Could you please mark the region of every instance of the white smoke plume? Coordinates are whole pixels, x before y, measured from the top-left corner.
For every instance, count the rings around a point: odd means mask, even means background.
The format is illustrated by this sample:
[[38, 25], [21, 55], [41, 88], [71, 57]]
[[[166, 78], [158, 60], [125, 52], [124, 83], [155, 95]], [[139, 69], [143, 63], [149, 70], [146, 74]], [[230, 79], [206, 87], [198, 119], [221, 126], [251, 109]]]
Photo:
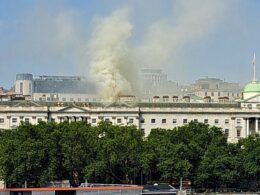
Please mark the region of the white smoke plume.
[[90, 75], [97, 82], [98, 86], [98, 90], [103, 100], [108, 101], [115, 101], [122, 94], [127, 94], [132, 93], [133, 88], [132, 87], [129, 79], [131, 72], [126, 72], [127, 66], [131, 66], [129, 55], [131, 52], [129, 51], [128, 40], [130, 38], [132, 30], [132, 26], [128, 18], [129, 10], [126, 8], [122, 8], [124, 9], [116, 10], [108, 17], [104, 18], [99, 21], [93, 33], [90, 45], [90, 66], [91, 70]]
[[[136, 75], [135, 66], [139, 66], [151, 68], [160, 68], [171, 60], [176, 51], [181, 49], [186, 45], [193, 41], [199, 40], [215, 29], [224, 16], [225, 11], [229, 4], [226, 0], [180, 0], [174, 2], [174, 7], [173, 11], [170, 15], [152, 23], [147, 27], [148, 31], [143, 35], [144, 40], [134, 47], [129, 47], [128, 43], [131, 36], [133, 27], [129, 20], [129, 11], [125, 8], [116, 10], [109, 16], [99, 20], [93, 33], [90, 45], [90, 59], [91, 75], [98, 84], [100, 94], [105, 101], [115, 101], [119, 95], [133, 94], [136, 79]], [[170, 63], [174, 65], [174, 60]]]

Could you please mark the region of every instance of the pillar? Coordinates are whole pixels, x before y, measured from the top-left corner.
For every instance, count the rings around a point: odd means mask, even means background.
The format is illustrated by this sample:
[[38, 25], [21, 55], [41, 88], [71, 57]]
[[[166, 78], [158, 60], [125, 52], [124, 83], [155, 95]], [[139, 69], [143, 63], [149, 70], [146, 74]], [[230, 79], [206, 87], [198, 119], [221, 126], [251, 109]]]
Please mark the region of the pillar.
[[248, 137], [250, 133], [249, 128], [249, 118], [247, 118], [246, 121], [246, 137]]

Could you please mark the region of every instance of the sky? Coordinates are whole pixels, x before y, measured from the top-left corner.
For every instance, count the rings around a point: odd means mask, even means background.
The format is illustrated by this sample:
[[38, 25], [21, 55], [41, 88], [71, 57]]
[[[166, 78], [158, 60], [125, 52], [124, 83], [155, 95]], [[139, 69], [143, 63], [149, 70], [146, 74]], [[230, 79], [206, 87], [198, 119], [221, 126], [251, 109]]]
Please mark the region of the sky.
[[[106, 60], [100, 60], [101, 57], [108, 58], [107, 54], [117, 56], [108, 62], [116, 60], [121, 62], [113, 67], [119, 68], [118, 75], [123, 71], [122, 78], [132, 69], [151, 68], [161, 69], [168, 75], [168, 79], [184, 84], [193, 83], [196, 79], [208, 77], [220, 78], [230, 82], [236, 82], [243, 85], [251, 81], [253, 69], [252, 61], [254, 51], [256, 55], [256, 77], [260, 80], [260, 51], [260, 0], [254, 0], [130, 0], [126, 1], [120, 0], [30, 0], [23, 1], [17, 0], [1, 0], [0, 15], [0, 85], [8, 89], [13, 85], [16, 73], [31, 73], [35, 75], [79, 75], [92, 79], [91, 74], [97, 74], [93, 70], [97, 63], [103, 63], [106, 68]], [[100, 40], [105, 42], [100, 45]], [[119, 66], [125, 66], [122, 70]], [[133, 86], [139, 83], [132, 83]], [[135, 79], [129, 79], [130, 82]]]

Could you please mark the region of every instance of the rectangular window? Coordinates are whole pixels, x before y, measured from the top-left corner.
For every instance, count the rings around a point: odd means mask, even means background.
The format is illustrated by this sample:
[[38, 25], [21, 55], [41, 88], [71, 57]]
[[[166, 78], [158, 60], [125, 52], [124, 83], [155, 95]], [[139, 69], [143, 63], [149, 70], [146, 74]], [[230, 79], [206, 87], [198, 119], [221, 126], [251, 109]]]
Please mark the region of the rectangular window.
[[183, 124], [187, 124], [188, 122], [188, 120], [187, 119], [183, 119]]
[[218, 92], [218, 96], [222, 95], [220, 94], [222, 93]]
[[132, 124], [134, 120], [135, 119], [131, 118], [129, 119], [129, 123], [131, 123]]
[[85, 102], [89, 102], [89, 98], [85, 98]]
[[66, 102], [66, 98], [62, 98], [62, 101], [65, 102]]
[[155, 119], [151, 119], [151, 123], [155, 123], [157, 121]]
[[16, 123], [17, 122], [17, 118], [12, 118], [12, 123]]
[[0, 118], [0, 123], [4, 123], [4, 118]]
[[32, 85], [33, 84], [29, 83], [29, 94], [33, 93], [32, 92]]
[[78, 98], [78, 102], [81, 102], [81, 98]]
[[141, 123], [145, 123], [145, 119], [143, 118], [141, 118]]
[[162, 119], [162, 124], [165, 124], [166, 123], [166, 119]]
[[42, 118], [38, 118], [37, 120], [37, 124], [38, 123], [42, 122]]
[[197, 123], [198, 121], [198, 119], [194, 119], [193, 121]]
[[176, 124], [177, 123], [177, 119], [173, 119], [173, 124]]
[[73, 101], [75, 100], [72, 98], [70, 98], [71, 103]]
[[50, 97], [47, 97], [47, 101], [50, 101]]
[[241, 134], [241, 130], [239, 129], [237, 129], [237, 137], [240, 138]]
[[241, 124], [241, 119], [237, 119], [237, 124]]
[[208, 119], [204, 119], [204, 123], [207, 124], [208, 124]]
[[119, 118], [116, 120], [118, 121], [116, 122], [121, 124], [122, 123], [122, 119], [120, 118]]
[[91, 120], [93, 121], [90, 123], [96, 123], [96, 119], [95, 118]]
[[211, 92], [211, 96], [214, 96], [214, 92]]
[[229, 137], [229, 129], [225, 129], [224, 133], [225, 137]]
[[225, 124], [229, 124], [229, 119], [225, 119]]
[[25, 123], [29, 123], [30, 119], [29, 121], [29, 118], [25, 118]]
[[20, 94], [23, 94], [23, 83], [21, 81], [20, 86]]
[[219, 119], [215, 119], [215, 124], [219, 124]]
[[110, 119], [106, 118], [105, 120], [106, 122], [110, 122]]

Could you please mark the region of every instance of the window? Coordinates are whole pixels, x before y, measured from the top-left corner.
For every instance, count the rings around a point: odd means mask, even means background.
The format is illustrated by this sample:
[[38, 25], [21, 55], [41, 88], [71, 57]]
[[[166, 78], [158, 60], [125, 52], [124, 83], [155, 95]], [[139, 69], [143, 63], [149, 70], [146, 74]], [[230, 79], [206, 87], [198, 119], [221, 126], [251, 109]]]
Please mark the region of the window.
[[20, 86], [20, 94], [23, 94], [23, 83], [21, 81]]
[[187, 119], [183, 119], [183, 124], [185, 124], [189, 121]]
[[37, 120], [37, 124], [38, 123], [42, 122], [42, 118], [38, 118]]
[[205, 92], [205, 96], [207, 96], [207, 92]]
[[16, 123], [17, 122], [17, 118], [12, 118], [12, 123]]
[[222, 93], [218, 92], [218, 96], [222, 95], [220, 94]]
[[62, 98], [62, 101], [65, 102], [66, 100], [66, 98]]
[[208, 124], [208, 119], [204, 119], [204, 123], [207, 124]]
[[166, 119], [162, 119], [162, 124], [165, 124], [166, 123]]
[[122, 123], [122, 119], [120, 118], [118, 118], [117, 121], [117, 123]]
[[229, 124], [229, 119], [225, 119], [225, 124]]
[[237, 129], [237, 137], [240, 138], [241, 134], [241, 129]]
[[88, 102], [89, 102], [89, 98], [85, 98], [85, 101]]
[[95, 118], [91, 120], [93, 121], [90, 123], [96, 123], [96, 119]]
[[162, 119], [162, 123], [165, 124], [166, 123], [166, 119], [164, 119], [166, 118]]
[[229, 135], [229, 129], [225, 129], [224, 133], [225, 137], [228, 137]]
[[215, 124], [219, 124], [219, 119], [215, 119]]
[[141, 118], [141, 123], [145, 123], [145, 119], [143, 118]]
[[29, 83], [29, 94], [33, 93], [32, 92], [32, 85], [33, 84]]
[[51, 118], [51, 122], [55, 122], [55, 119], [53, 118]]
[[72, 98], [70, 98], [71, 103], [73, 101], [75, 100]]
[[106, 122], [110, 122], [110, 119], [108, 118], [105, 119]]
[[130, 118], [129, 120], [129, 124], [130, 122], [132, 124], [134, 119], [132, 118]]
[[81, 98], [78, 98], [78, 102], [81, 102]]
[[211, 96], [214, 96], [214, 92], [211, 92]]
[[42, 97], [39, 97], [39, 101], [42, 101]]
[[173, 119], [173, 124], [176, 124], [177, 123], [177, 119]]
[[4, 123], [4, 118], [0, 118], [0, 123]]
[[50, 101], [50, 97], [47, 97], [47, 101]]
[[241, 124], [241, 119], [237, 119], [237, 124]]
[[142, 128], [141, 131], [143, 133], [145, 133], [145, 129]]
[[151, 119], [151, 123], [155, 123], [157, 121], [155, 119]]
[[197, 123], [198, 121], [198, 119], [194, 119], [193, 121]]
[[31, 122], [30, 121], [30, 119], [29, 118], [25, 118], [24, 122], [25, 121], [27, 123]]

